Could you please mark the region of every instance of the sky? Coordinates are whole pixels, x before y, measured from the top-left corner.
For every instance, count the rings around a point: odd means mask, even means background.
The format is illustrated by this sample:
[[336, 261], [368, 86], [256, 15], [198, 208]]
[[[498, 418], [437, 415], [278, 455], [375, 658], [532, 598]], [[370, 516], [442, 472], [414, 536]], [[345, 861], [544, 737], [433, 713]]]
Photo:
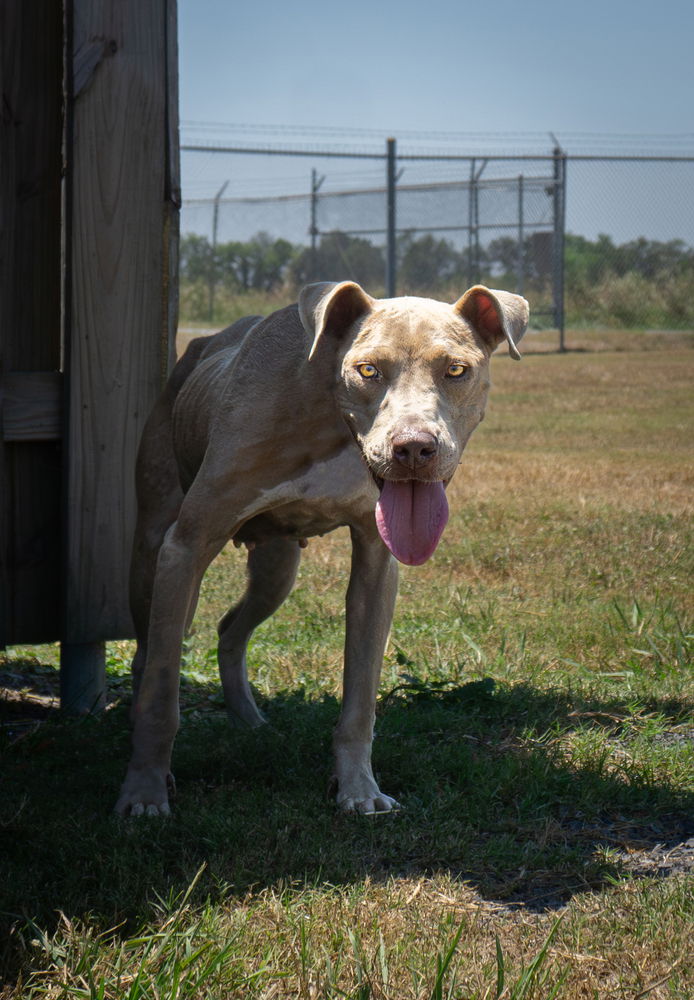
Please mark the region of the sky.
[[[425, 143], [432, 150], [450, 146], [449, 134], [464, 153], [486, 145], [505, 152], [551, 150], [550, 132], [556, 134], [567, 151], [694, 152], [694, 4], [689, 0], [585, 0], [570, 4], [557, 0], [500, 0], [471, 3], [466, 0], [353, 0], [349, 3], [264, 0], [179, 0], [180, 113], [183, 143], [203, 138], [224, 141], [297, 143], [298, 128], [314, 143], [380, 149], [387, 135], [396, 135], [400, 146]], [[247, 156], [243, 165], [224, 163], [222, 156], [183, 155], [182, 177], [184, 198], [212, 196], [224, 180], [230, 180], [228, 195], [275, 191], [305, 188], [308, 163], [284, 160], [274, 164]]]
[[464, 0], [353, 0], [349, 3], [265, 0], [179, 0], [180, 95], [181, 121], [366, 128], [396, 133], [403, 130], [475, 132], [550, 131], [617, 133], [692, 133], [694, 129], [694, 4], [689, 0], [583, 0], [569, 4], [558, 0], [499, 0], [471, 3]]

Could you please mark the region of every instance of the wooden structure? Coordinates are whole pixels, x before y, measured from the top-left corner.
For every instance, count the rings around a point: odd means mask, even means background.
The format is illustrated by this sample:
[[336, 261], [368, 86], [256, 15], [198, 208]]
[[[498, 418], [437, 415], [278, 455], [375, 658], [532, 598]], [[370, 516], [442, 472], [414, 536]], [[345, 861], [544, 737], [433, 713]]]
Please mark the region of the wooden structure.
[[129, 552], [135, 513], [133, 470], [137, 445], [144, 422], [173, 358], [177, 309], [179, 183], [176, 0], [3, 0], [0, 16], [0, 400], [0, 645], [62, 641], [61, 689], [64, 706], [81, 712], [95, 709], [104, 701], [104, 640], [132, 636], [127, 594]]

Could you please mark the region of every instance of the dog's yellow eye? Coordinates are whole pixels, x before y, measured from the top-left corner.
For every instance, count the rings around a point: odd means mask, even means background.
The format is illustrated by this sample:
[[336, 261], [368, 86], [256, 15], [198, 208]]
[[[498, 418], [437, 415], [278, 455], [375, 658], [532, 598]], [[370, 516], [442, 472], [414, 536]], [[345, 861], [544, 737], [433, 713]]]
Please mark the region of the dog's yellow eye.
[[360, 375], [365, 379], [373, 379], [379, 374], [378, 369], [373, 365], [369, 363], [361, 363], [355, 366]]
[[453, 362], [448, 367], [446, 374], [452, 378], [458, 378], [465, 374], [468, 369], [468, 366], [459, 362]]

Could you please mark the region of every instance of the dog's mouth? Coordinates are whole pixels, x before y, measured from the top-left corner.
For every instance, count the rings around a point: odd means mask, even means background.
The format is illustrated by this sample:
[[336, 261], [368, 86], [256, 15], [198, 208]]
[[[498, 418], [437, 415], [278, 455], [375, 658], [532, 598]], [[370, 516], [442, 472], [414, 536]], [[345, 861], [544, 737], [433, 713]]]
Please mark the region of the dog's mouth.
[[449, 510], [443, 481], [423, 481], [414, 479], [400, 480], [384, 480], [374, 476], [380, 491], [375, 513], [377, 526], [381, 539], [397, 560], [408, 565], [421, 565], [429, 559], [437, 547], [448, 519]]
[[367, 457], [352, 422], [346, 421], [379, 492], [375, 513], [377, 528], [382, 541], [397, 560], [405, 565], [421, 565], [432, 556], [437, 547], [448, 520], [449, 510], [445, 490], [451, 479], [437, 480], [385, 478], [379, 475]]

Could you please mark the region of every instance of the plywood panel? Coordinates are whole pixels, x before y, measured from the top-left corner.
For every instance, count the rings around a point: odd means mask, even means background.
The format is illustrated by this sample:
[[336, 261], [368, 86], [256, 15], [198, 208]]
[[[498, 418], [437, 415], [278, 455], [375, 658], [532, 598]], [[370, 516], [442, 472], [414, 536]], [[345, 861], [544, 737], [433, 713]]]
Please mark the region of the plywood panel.
[[60, 440], [62, 432], [62, 377], [60, 372], [11, 372], [4, 375], [2, 381], [2, 439], [6, 442], [19, 442]]
[[[9, 406], [0, 406], [0, 423], [6, 415], [11, 439], [5, 442], [0, 428], [0, 645], [59, 638], [61, 461], [58, 445], [42, 443], [44, 435], [21, 400], [22, 392], [13, 373], [24, 372], [28, 378], [55, 380], [60, 364], [62, 106], [63, 28], [61, 5], [49, 0], [7, 0], [0, 5], [0, 80], [2, 92], [0, 115], [0, 396]], [[35, 432], [17, 437], [19, 408]], [[50, 438], [56, 437], [56, 410], [53, 406]]]

